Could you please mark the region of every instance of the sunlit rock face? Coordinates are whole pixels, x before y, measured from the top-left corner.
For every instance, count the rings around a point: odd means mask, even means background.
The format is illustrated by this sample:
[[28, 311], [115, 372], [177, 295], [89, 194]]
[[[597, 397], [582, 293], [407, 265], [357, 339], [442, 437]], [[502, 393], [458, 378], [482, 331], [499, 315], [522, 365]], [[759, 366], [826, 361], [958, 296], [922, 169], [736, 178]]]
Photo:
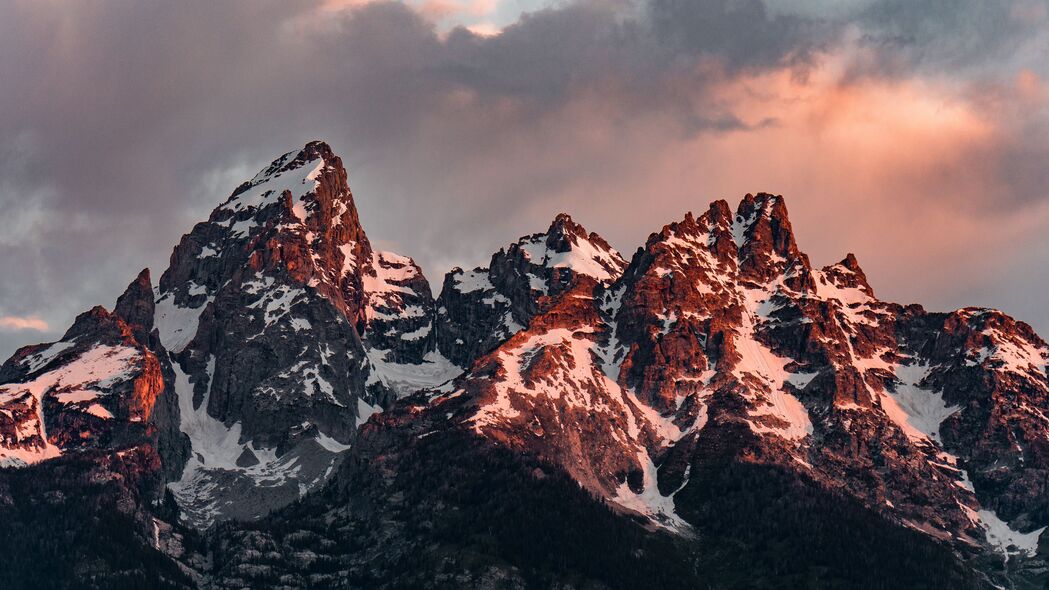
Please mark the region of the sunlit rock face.
[[1034, 556], [1046, 501], [1037, 482], [1044, 471], [1047, 345], [1025, 325], [994, 311], [969, 309], [942, 315], [878, 300], [853, 254], [823, 269], [814, 269], [795, 243], [783, 197], [762, 194], [744, 198], [733, 214], [727, 202], [714, 202], [699, 218], [690, 215], [652, 235], [617, 279], [574, 276], [570, 287], [548, 297], [515, 335], [475, 361], [470, 371], [442, 390], [432, 403], [460, 429], [558, 465], [590, 491], [622, 509], [678, 532], [691, 528], [674, 498], [689, 495], [690, 474], [704, 471], [712, 447], [741, 461], [777, 465], [851, 496], [896, 522], [966, 548], [989, 546]]
[[118, 300], [113, 313], [100, 306], [80, 315], [59, 342], [23, 347], [0, 368], [0, 463], [9, 467], [23, 466], [81, 451], [105, 449], [127, 449], [146, 444], [162, 454], [169, 472], [177, 472], [185, 460], [185, 441], [178, 429], [179, 413], [173, 385], [173, 372], [153, 329], [152, 290], [148, 271], [143, 271]]

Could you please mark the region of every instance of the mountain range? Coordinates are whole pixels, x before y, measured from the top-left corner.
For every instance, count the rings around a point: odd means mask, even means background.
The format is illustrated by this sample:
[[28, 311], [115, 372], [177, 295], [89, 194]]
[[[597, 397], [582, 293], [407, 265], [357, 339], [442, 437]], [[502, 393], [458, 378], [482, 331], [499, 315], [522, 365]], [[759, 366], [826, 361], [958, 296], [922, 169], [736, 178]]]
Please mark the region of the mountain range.
[[945, 313], [879, 300], [854, 255], [818, 269], [798, 247], [782, 195], [747, 195], [734, 208], [720, 200], [654, 232], [630, 257], [562, 213], [543, 232], [522, 237], [492, 255], [487, 267], [447, 272], [439, 296], [410, 257], [374, 249], [361, 224], [341, 159], [320, 141], [274, 159], [182, 237], [159, 280], [141, 270], [112, 307], [83, 312], [58, 342], [23, 347], [0, 367], [0, 579], [3, 587], [351, 588], [1044, 588], [1049, 578], [1049, 440], [1049, 346], [1026, 324], [993, 309], [967, 308]]

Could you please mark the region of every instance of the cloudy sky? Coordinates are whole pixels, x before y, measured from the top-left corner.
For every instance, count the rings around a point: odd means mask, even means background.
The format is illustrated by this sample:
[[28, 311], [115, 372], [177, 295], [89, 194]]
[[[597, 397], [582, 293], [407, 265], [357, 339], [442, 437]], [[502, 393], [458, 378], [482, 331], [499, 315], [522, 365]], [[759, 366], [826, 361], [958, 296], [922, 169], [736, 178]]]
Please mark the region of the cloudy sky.
[[651, 231], [723, 197], [734, 204], [747, 191], [785, 194], [800, 244], [816, 264], [829, 264], [854, 251], [881, 297], [942, 310], [968, 305], [999, 307], [1049, 334], [1049, 53], [1049, 7], [1046, 0], [623, 0], [548, 2], [541, 0], [411, 0], [405, 3], [358, 0], [107, 2], [15, 0], [0, 3], [0, 352], [5, 359], [18, 345], [57, 338], [78, 311], [111, 302], [141, 267], [161, 272], [178, 237], [271, 159], [312, 139], [325, 139], [344, 157], [364, 225], [377, 245], [415, 257], [435, 284], [451, 266], [484, 264], [491, 252], [517, 236], [542, 230], [562, 210], [630, 255]]

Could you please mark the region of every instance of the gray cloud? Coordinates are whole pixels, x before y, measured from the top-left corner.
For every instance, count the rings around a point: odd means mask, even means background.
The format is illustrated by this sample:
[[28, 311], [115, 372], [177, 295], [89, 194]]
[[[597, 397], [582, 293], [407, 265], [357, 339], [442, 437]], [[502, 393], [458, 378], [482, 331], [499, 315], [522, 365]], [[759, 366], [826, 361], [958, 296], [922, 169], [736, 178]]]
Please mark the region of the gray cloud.
[[[538, 230], [558, 211], [567, 208], [628, 252], [652, 229], [723, 194], [705, 194], [703, 181], [687, 170], [665, 194], [637, 195], [639, 179], [649, 178], [677, 147], [701, 138], [753, 132], [781, 125], [772, 115], [745, 113], [720, 91], [743, 77], [786, 70], [800, 80], [840, 47], [849, 28], [860, 28], [866, 46], [877, 50], [853, 68], [867, 76], [901, 76], [938, 67], [972, 66], [1017, 58], [1046, 28], [974, 0], [952, 13], [952, 3], [866, 2], [824, 18], [817, 10], [770, 11], [761, 0], [654, 0], [642, 3], [573, 2], [526, 15], [495, 37], [482, 37], [460, 28], [441, 35], [424, 17], [400, 3], [377, 3], [346, 11], [322, 11], [315, 2], [6, 3], [0, 6], [0, 192], [6, 227], [0, 234], [0, 315], [41, 316], [60, 332], [78, 310], [111, 302], [142, 265], [161, 271], [175, 241], [241, 181], [276, 155], [315, 138], [326, 139], [344, 156], [368, 233], [381, 243], [417, 258], [435, 283], [450, 265], [482, 263], [493, 249], [518, 235]], [[1004, 195], [1033, 194], [1045, 140], [1027, 141], [1038, 120], [1018, 121], [1002, 141], [1025, 151], [988, 172], [1016, 181], [1000, 183]], [[34, 335], [0, 330], [0, 357]]]
[[1044, 0], [1009, 0], [997, 2], [978, 0], [880, 0], [860, 9], [855, 17], [866, 33], [866, 41], [880, 50], [881, 65], [886, 69], [900, 69], [900, 73], [910, 74], [916, 66], [932, 72], [963, 69], [999, 68], [1022, 56], [1023, 50], [1033, 44], [1045, 48], [1046, 23], [1048, 3]]
[[648, 6], [648, 14], [654, 34], [673, 52], [716, 55], [722, 57], [729, 68], [771, 67], [785, 65], [806, 65], [812, 61], [813, 55], [837, 35], [838, 23], [820, 20], [816, 17], [793, 14], [772, 14], [762, 0], [653, 0]]

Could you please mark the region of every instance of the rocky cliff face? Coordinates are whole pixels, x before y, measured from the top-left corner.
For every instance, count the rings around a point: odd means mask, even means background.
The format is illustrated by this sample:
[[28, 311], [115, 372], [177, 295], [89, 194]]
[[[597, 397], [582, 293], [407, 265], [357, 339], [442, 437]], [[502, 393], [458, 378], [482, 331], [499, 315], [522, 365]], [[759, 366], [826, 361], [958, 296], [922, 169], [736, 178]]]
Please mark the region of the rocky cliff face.
[[100, 306], [81, 314], [59, 342], [22, 348], [0, 368], [0, 434], [0, 462], [7, 466], [21, 466], [81, 451], [104, 449], [128, 449], [142, 445], [150, 446], [165, 456], [168, 473], [180, 471], [186, 455], [184, 436], [178, 431], [179, 411], [173, 387], [173, 372], [153, 328], [151, 287], [148, 271], [143, 271], [119, 299], [113, 313]]
[[357, 426], [395, 400], [404, 364], [439, 379], [448, 364], [430, 357], [433, 300], [424, 276], [412, 260], [393, 253], [375, 251], [361, 227], [342, 163], [326, 144], [315, 142], [281, 157], [243, 185], [177, 245], [157, 291], [156, 314], [162, 342], [173, 353], [184, 428], [195, 448], [184, 475], [171, 486], [184, 510], [200, 525], [224, 517], [252, 518], [293, 500], [324, 481], [355, 436]]
[[[1043, 584], [1049, 547], [1040, 537], [1048, 525], [1049, 348], [1030, 327], [994, 310], [969, 308], [942, 314], [879, 300], [854, 255], [820, 269], [799, 249], [782, 196], [748, 194], [734, 210], [723, 200], [653, 233], [628, 263], [600, 237], [560, 214], [545, 232], [524, 237], [493, 255], [489, 267], [449, 272], [436, 302], [421, 270], [410, 258], [373, 249], [358, 217], [341, 162], [324, 143], [314, 142], [274, 160], [183, 237], [156, 289], [143, 271], [110, 311], [98, 307], [80, 316], [59, 342], [23, 348], [0, 368], [0, 465], [0, 492], [0, 519], [48, 519], [32, 498], [57, 498], [85, 482], [104, 482], [83, 506], [112, 506], [126, 519], [110, 539], [175, 566], [164, 578], [202, 586], [302, 586], [459, 584], [477, 586], [620, 584], [645, 572], [649, 579], [730, 586], [739, 572], [797, 584], [863, 586], [875, 570], [869, 555], [894, 560], [901, 585], [951, 580], [959, 587]], [[526, 538], [578, 558], [572, 568], [521, 543]], [[591, 540], [576, 539], [564, 523], [579, 514]], [[113, 562], [102, 579], [131, 570]], [[600, 536], [600, 553], [580, 549]], [[645, 553], [658, 554], [662, 580]], [[426, 550], [426, 560], [404, 561]]]
[[746, 196], [733, 215], [726, 202], [716, 202], [698, 219], [690, 215], [652, 235], [618, 280], [603, 284], [581, 278], [511, 338], [474, 364], [473, 369], [435, 397], [436, 412], [455, 411], [453, 422], [499, 444], [558, 465], [588, 490], [627, 511], [685, 535], [690, 529], [688, 500], [703, 483], [690, 476], [710, 469], [711, 457], [787, 468], [829, 489], [847, 493], [885, 517], [966, 550], [985, 547], [1006, 555], [1040, 556], [1039, 538], [1046, 525], [1040, 485], [1049, 348], [1025, 325], [994, 311], [968, 309], [941, 315], [877, 300], [854, 256], [822, 269], [814, 269], [796, 244], [781, 196]]

